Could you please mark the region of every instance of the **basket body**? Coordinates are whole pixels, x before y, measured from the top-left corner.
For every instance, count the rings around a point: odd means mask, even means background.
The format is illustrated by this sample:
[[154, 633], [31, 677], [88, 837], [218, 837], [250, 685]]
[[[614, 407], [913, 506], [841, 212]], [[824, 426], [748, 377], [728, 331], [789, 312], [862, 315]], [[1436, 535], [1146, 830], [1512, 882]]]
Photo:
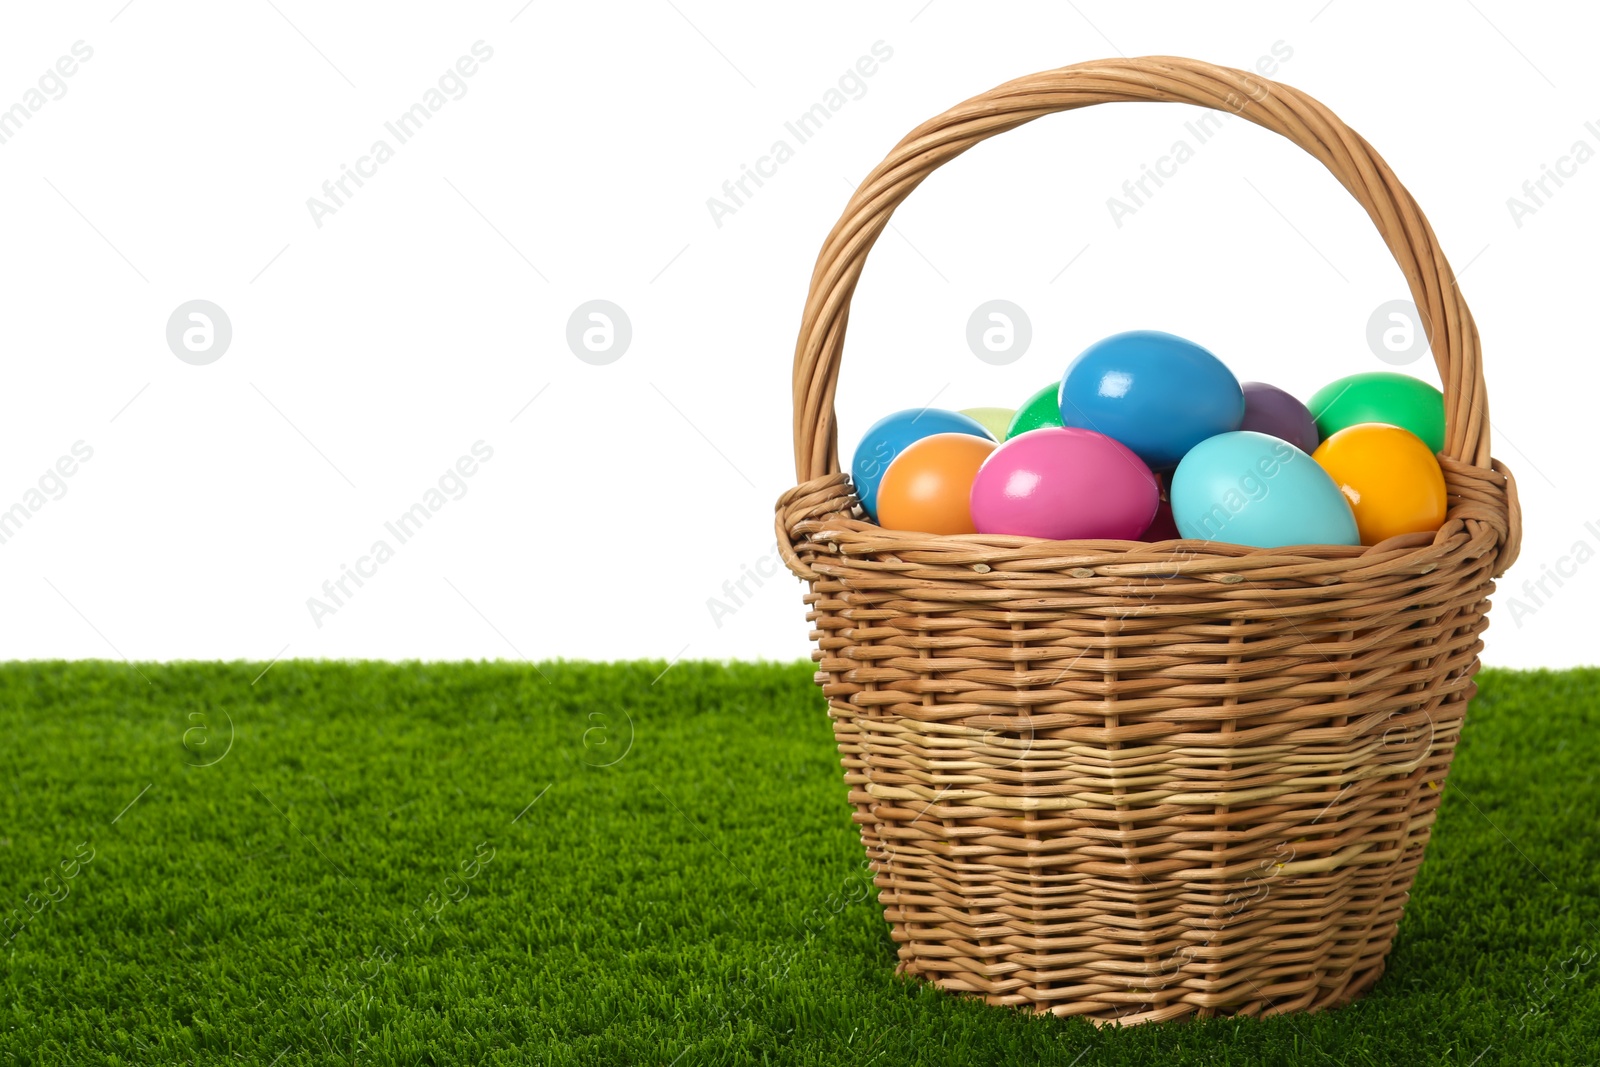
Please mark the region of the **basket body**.
[[1127, 1023], [1220, 1013], [1263, 1014], [1331, 1007], [1356, 997], [1379, 978], [1434, 819], [1473, 683], [1492, 583], [1494, 537], [1461, 532], [1446, 542], [1352, 558], [1278, 558], [1272, 567], [1253, 566], [1250, 553], [1084, 545], [1064, 559], [1060, 544], [993, 546], [971, 538], [899, 538], [839, 511], [802, 522], [796, 546], [817, 577], [807, 598], [819, 673], [863, 841], [904, 971], [991, 1002]]
[[[1261, 1015], [1338, 1006], [1378, 981], [1429, 835], [1473, 686], [1493, 581], [1517, 558], [1522, 526], [1513, 478], [1492, 456], [1478, 333], [1450, 266], [1421, 209], [1374, 149], [1310, 96], [1244, 72], [1171, 56], [1099, 61], [1023, 77], [960, 104], [911, 132], [862, 183], [820, 251], [793, 364], [796, 485], [778, 499], [777, 539], [787, 566], [806, 582], [818, 683], [825, 693], [855, 815], [904, 972], [998, 1003], [1124, 1024], [1219, 1014]], [[1061, 542], [993, 535], [946, 536], [890, 531], [864, 521], [840, 463], [833, 407], [850, 304], [865, 258], [898, 205], [935, 169], [983, 140], [1055, 111], [1127, 101], [1180, 102], [1233, 111], [1313, 154], [1365, 210], [1408, 281], [1445, 388], [1447, 517], [1440, 529], [1361, 548], [1328, 546], [1258, 549], [1207, 541]]]

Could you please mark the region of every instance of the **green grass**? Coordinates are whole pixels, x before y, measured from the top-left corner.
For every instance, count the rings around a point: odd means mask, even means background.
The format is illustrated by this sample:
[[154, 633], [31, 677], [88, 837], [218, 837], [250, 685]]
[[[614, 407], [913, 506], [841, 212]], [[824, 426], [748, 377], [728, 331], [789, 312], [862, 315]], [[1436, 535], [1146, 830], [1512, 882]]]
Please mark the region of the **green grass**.
[[[894, 950], [869, 892], [825, 716], [807, 665], [677, 664], [652, 684], [664, 664], [444, 665], [284, 662], [269, 669], [245, 664], [21, 663], [0, 670], [0, 1064], [638, 1063], [965, 1064], [1600, 1064], [1600, 783], [1600, 671], [1483, 674], [1425, 864], [1383, 981], [1361, 1003], [1324, 1015], [1104, 1029], [984, 1006], [893, 976]], [[5, 945], [13, 906], [32, 919]]]

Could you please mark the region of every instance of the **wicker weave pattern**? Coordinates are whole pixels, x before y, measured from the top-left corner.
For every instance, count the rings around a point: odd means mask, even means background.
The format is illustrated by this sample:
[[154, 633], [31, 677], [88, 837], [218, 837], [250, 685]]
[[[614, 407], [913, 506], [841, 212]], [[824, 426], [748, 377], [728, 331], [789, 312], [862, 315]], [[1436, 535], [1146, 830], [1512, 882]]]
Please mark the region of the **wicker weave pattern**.
[[[1378, 979], [1424, 849], [1473, 684], [1493, 579], [1515, 560], [1521, 529], [1513, 479], [1489, 454], [1487, 407], [1475, 326], [1425, 218], [1379, 156], [1321, 105], [1293, 89], [1195, 60], [1152, 58], [1082, 64], [1011, 81], [915, 129], [861, 185], [820, 253], [797, 347], [794, 378], [797, 481], [778, 501], [778, 542], [791, 569], [805, 580], [818, 666], [855, 811], [904, 971], [995, 1002], [1125, 1023], [1224, 1013], [1263, 1014], [1328, 1007], [1353, 999]], [[832, 403], [851, 296], [866, 255], [894, 209], [931, 170], [979, 141], [1042, 115], [1099, 102], [1180, 101], [1231, 110], [1287, 137], [1322, 161], [1369, 213], [1410, 282], [1446, 386], [1448, 438], [1442, 460], [1452, 503], [1443, 529], [1362, 548], [1251, 549], [1213, 542], [1051, 542], [1011, 536], [932, 536], [885, 530], [858, 519], [849, 479], [840, 472]]]

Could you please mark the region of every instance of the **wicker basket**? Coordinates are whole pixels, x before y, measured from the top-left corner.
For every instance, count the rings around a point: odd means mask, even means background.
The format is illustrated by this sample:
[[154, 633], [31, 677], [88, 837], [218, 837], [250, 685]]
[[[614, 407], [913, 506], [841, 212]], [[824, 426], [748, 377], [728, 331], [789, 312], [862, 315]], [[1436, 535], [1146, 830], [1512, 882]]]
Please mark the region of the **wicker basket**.
[[[1478, 333], [1428, 221], [1376, 151], [1316, 101], [1289, 87], [1194, 60], [1159, 57], [1086, 63], [1015, 80], [959, 105], [910, 133], [858, 188], [818, 258], [797, 344], [793, 378], [797, 485], [778, 500], [777, 540], [788, 566], [805, 581], [817, 663], [854, 810], [903, 971], [993, 1003], [1126, 1023], [1223, 1014], [1259, 1015], [1322, 1009], [1351, 1001], [1378, 980], [1420, 862], [1470, 697], [1493, 581], [1517, 556], [1521, 521], [1512, 478], [1491, 456]], [[1010, 535], [937, 536], [886, 530], [864, 520], [839, 461], [833, 401], [851, 297], [867, 255], [898, 204], [934, 169], [982, 140], [1052, 112], [1115, 101], [1176, 101], [1232, 111], [1287, 138], [1320, 160], [1368, 212], [1409, 282], [1445, 384], [1448, 434], [1442, 461], [1451, 503], [1442, 529], [1365, 548], [1318, 546], [1265, 550], [1208, 542], [1053, 542]]]

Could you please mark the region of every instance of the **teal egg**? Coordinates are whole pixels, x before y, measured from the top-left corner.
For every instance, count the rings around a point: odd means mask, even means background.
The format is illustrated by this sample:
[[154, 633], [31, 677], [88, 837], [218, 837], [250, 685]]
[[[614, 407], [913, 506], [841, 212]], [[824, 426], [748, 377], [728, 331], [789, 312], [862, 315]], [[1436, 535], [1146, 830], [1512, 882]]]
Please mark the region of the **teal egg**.
[[1199, 442], [1185, 454], [1171, 478], [1170, 497], [1175, 522], [1182, 537], [1266, 548], [1314, 544], [1360, 545], [1355, 515], [1335, 481], [1310, 455], [1281, 439], [1251, 430], [1221, 433]]

